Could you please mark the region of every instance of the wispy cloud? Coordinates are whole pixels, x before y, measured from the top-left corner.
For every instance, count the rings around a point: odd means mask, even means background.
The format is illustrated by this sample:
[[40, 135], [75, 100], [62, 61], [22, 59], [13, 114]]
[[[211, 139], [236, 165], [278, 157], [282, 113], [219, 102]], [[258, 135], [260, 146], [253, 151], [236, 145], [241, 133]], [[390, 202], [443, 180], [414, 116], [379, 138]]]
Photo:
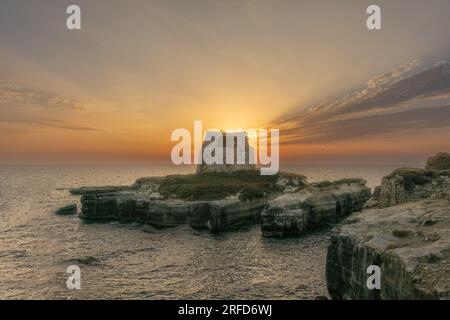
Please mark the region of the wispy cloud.
[[6, 106], [19, 104], [24, 106], [31, 107], [53, 108], [60, 109], [81, 110], [89, 108], [90, 104], [85, 102], [67, 98], [47, 92], [39, 90], [17, 83], [7, 80], [0, 80], [0, 105]]
[[96, 128], [74, 124], [67, 120], [55, 118], [49, 118], [48, 114], [63, 116], [66, 112], [74, 112], [86, 110], [90, 108], [92, 104], [82, 101], [65, 97], [40, 90], [15, 82], [8, 80], [0, 79], [0, 123], [9, 124], [18, 124], [36, 127], [49, 127], [69, 130], [86, 131], [103, 131]]
[[419, 69], [420, 63], [414, 60], [368, 81], [366, 88], [354, 92], [337, 100], [312, 107], [306, 112], [297, 116], [286, 118], [271, 125], [282, 129], [285, 143], [323, 143], [350, 140], [356, 138], [384, 134], [440, 128], [450, 126], [450, 64], [441, 62], [431, 67]]
[[41, 118], [7, 117], [0, 118], [0, 123], [15, 124], [20, 124], [37, 126], [42, 127], [47, 127], [63, 129], [81, 131], [91, 131], [102, 132], [103, 130], [95, 128], [90, 127], [73, 125], [68, 122], [63, 120]]

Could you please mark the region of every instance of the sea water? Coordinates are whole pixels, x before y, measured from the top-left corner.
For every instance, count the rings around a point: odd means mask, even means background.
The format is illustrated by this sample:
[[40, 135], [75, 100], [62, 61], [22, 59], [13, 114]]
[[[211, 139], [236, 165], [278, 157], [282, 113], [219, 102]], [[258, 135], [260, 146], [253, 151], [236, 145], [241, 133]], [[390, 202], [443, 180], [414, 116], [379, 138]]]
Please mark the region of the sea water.
[[[107, 185], [129, 185], [139, 177], [194, 172], [193, 167], [159, 166], [87, 167], [83, 166], [32, 166], [28, 167], [2, 166], [0, 170], [0, 299], [109, 299], [300, 299], [310, 299], [327, 294], [325, 276], [326, 249], [328, 244], [329, 230], [314, 231], [298, 239], [262, 239], [260, 228], [256, 225], [218, 234], [195, 230], [187, 226], [159, 229], [138, 224], [104, 223], [86, 223], [73, 216], [59, 216], [54, 214], [55, 210], [67, 204], [79, 202], [79, 198], [69, 194], [68, 189], [72, 187]], [[332, 180], [350, 177], [361, 177], [366, 179], [370, 188], [378, 185], [382, 177], [400, 165], [391, 166], [286, 167], [282, 170], [305, 174], [309, 181]], [[66, 281], [69, 276], [66, 272], [68, 265], [79, 265], [81, 272], [81, 290], [67, 290]]]

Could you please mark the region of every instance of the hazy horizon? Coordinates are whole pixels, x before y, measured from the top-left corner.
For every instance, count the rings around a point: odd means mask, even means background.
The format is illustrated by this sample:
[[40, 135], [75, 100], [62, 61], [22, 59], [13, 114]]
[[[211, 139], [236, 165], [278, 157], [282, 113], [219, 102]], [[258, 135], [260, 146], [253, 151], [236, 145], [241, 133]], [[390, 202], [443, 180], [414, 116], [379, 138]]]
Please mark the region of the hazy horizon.
[[[423, 1], [401, 0], [376, 2], [382, 9], [382, 30], [370, 31], [366, 28], [366, 8], [372, 1], [201, 1], [135, 1], [133, 7], [123, 1], [75, 1], [82, 9], [82, 30], [70, 31], [65, 28], [66, 9], [73, 1], [20, 1], [4, 0], [0, 7], [0, 164], [59, 164], [112, 165], [169, 164], [171, 147], [170, 134], [175, 128], [188, 128], [192, 133], [194, 120], [202, 120], [205, 128], [221, 129], [274, 127], [281, 129], [281, 164], [368, 164], [424, 163], [427, 157], [439, 151], [450, 151], [450, 77], [446, 68], [432, 69], [437, 61], [450, 59], [449, 18], [450, 2], [445, 0]], [[406, 97], [401, 93], [411, 86], [411, 82], [399, 80], [414, 77], [414, 90]]]

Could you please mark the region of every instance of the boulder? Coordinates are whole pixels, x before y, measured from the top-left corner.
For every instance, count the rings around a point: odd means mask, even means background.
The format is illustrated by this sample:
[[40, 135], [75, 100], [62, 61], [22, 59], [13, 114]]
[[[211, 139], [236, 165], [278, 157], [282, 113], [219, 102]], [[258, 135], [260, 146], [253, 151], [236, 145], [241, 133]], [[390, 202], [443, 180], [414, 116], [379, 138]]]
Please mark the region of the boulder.
[[66, 206], [65, 206], [55, 211], [55, 214], [60, 215], [73, 215], [77, 214], [77, 205], [75, 204], [71, 204]]
[[[450, 202], [446, 199], [429, 199], [385, 208], [369, 209], [348, 218], [342, 226], [338, 227], [333, 231], [327, 253], [326, 272], [326, 277], [329, 294], [334, 299], [450, 299], [450, 232]], [[381, 271], [381, 288], [370, 290], [366, 284], [368, 277], [367, 268], [372, 265], [377, 265]]]
[[450, 170], [450, 153], [440, 152], [442, 153], [437, 153], [436, 155], [429, 158], [428, 159], [426, 164], [426, 168], [428, 169], [437, 170]]

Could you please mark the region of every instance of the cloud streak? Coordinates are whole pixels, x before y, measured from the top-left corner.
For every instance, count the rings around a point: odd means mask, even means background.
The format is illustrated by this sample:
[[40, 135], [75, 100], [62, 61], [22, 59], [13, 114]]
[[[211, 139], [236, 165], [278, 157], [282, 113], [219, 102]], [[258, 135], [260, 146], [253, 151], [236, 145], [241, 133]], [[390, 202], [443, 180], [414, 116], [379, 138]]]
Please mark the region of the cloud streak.
[[16, 106], [19, 105], [29, 107], [37, 107], [57, 109], [68, 110], [83, 110], [88, 109], [91, 105], [85, 102], [67, 98], [36, 89], [17, 83], [7, 80], [0, 80], [0, 105], [5, 106], [12, 105]]
[[36, 127], [46, 127], [70, 130], [99, 132], [104, 130], [91, 127], [72, 124], [70, 121], [52, 118], [48, 118], [42, 115], [44, 109], [44, 115], [48, 111], [63, 115], [67, 112], [75, 112], [89, 109], [92, 105], [88, 103], [74, 99], [68, 98], [32, 88], [28, 86], [7, 80], [0, 80], [0, 123], [7, 124], [17, 124]]
[[391, 134], [428, 129], [435, 129], [450, 126], [450, 64], [446, 62], [440, 62], [428, 68], [419, 69], [420, 63], [416, 59], [410, 63], [402, 65], [382, 75], [368, 81], [366, 88], [352, 93], [337, 100], [310, 108], [308, 112], [273, 123], [272, 127], [279, 127], [282, 131], [283, 142], [291, 144], [300, 143], [308, 144], [334, 142], [352, 140], [362, 137]]
[[62, 120], [54, 119], [38, 118], [28, 117], [28, 118], [21, 116], [19, 117], [11, 116], [5, 117], [0, 118], [0, 123], [11, 124], [19, 124], [35, 126], [42, 127], [47, 127], [63, 129], [69, 130], [84, 131], [103, 132], [104, 130], [99, 129], [91, 127], [83, 126], [73, 125], [66, 121]]

